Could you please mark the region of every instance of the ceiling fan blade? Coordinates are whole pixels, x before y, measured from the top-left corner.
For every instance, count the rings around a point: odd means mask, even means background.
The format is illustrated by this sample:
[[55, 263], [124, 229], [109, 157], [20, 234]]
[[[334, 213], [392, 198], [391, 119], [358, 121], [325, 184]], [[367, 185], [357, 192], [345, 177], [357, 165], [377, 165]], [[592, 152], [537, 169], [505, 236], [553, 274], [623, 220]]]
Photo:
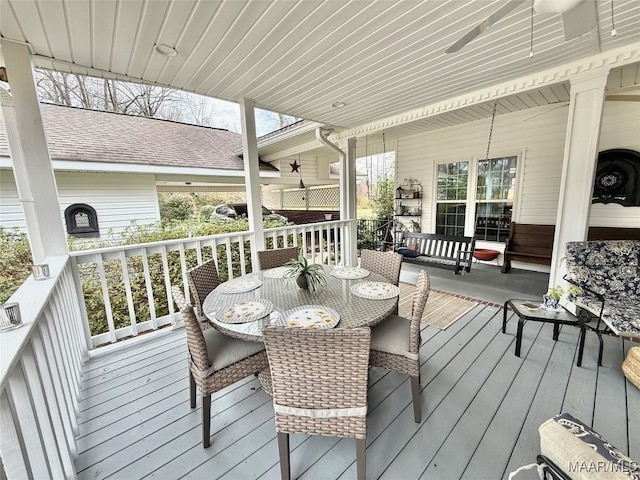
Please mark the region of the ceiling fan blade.
[[509, 1], [484, 20], [474, 27], [468, 32], [444, 51], [447, 54], [456, 52], [481, 34], [488, 28], [505, 16], [525, 0], [509, 0]]
[[562, 14], [562, 18], [565, 41], [568, 41], [579, 37], [593, 29], [597, 23], [597, 19], [596, 2], [592, 1], [584, 1]]

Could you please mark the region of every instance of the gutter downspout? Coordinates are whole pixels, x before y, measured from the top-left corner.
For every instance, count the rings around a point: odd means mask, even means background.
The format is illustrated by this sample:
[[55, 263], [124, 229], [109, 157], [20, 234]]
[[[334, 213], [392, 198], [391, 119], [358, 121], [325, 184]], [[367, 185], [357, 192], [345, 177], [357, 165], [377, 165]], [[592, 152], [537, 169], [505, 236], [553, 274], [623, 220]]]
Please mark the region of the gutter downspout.
[[340, 194], [340, 219], [344, 221], [351, 220], [354, 222], [345, 226], [346, 231], [344, 237], [342, 257], [345, 265], [352, 266], [357, 264], [357, 228], [355, 223], [356, 219], [356, 184], [355, 151], [356, 139], [352, 138], [348, 139], [348, 148], [346, 153], [337, 146], [328, 140], [323, 134], [321, 128], [316, 128], [315, 132], [316, 138], [321, 144], [325, 145], [335, 151], [340, 157], [340, 178], [339, 182]]
[[348, 186], [346, 182], [348, 176], [344, 174], [344, 165], [346, 164], [347, 154], [336, 145], [325, 138], [320, 127], [315, 129], [316, 140], [335, 151], [340, 157], [339, 183], [340, 201], [340, 219], [344, 220], [348, 219], [347, 204], [347, 190]]

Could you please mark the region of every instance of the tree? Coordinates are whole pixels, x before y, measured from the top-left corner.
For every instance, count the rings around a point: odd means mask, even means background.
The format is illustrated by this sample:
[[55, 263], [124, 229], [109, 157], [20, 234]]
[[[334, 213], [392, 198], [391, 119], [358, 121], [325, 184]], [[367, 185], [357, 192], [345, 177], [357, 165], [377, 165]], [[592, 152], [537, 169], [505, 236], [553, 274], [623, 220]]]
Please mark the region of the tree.
[[375, 213], [379, 219], [389, 219], [393, 218], [395, 187], [395, 183], [393, 178], [385, 175], [378, 180], [377, 187], [372, 195], [371, 202]]
[[162, 203], [160, 206], [160, 215], [162, 220], [166, 222], [188, 220], [194, 217], [195, 212], [194, 201], [187, 195], [174, 194], [169, 197], [166, 202]]
[[265, 117], [275, 122], [279, 125], [279, 128], [283, 128], [296, 122], [300, 120], [300, 118], [293, 116], [287, 115], [277, 112], [266, 110], [260, 110], [264, 113]]

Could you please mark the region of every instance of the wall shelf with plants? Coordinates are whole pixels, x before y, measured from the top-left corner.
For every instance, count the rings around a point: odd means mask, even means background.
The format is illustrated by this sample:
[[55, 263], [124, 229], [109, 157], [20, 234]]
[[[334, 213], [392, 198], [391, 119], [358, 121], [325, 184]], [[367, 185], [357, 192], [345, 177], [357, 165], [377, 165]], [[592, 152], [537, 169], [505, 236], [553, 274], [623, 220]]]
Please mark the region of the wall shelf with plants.
[[423, 186], [415, 179], [407, 178], [395, 190], [394, 212], [395, 224], [395, 235], [396, 241], [398, 241], [402, 231], [407, 230], [414, 232], [421, 232]]

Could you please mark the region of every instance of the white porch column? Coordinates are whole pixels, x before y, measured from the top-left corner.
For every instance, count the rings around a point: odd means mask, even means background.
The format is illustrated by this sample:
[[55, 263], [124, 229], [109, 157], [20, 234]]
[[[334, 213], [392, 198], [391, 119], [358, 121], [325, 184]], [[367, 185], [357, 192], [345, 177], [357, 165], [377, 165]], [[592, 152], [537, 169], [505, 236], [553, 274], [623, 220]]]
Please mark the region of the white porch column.
[[11, 92], [11, 101], [7, 93], [3, 94], [2, 109], [4, 115], [17, 190], [23, 208], [30, 245], [34, 263], [40, 263], [49, 255], [67, 255], [68, 249], [62, 219], [55, 180], [47, 145], [36, 91], [34, 83], [29, 49], [27, 46], [0, 40]]
[[571, 93], [558, 207], [549, 285], [554, 286], [561, 282], [566, 269], [563, 260], [565, 256], [565, 249], [567, 241], [579, 241], [587, 239], [594, 179], [597, 163], [598, 148], [605, 90], [609, 69], [601, 69], [585, 75], [578, 75], [569, 81]]
[[260, 184], [256, 129], [255, 122], [255, 103], [249, 99], [242, 99], [240, 104], [241, 116], [242, 139], [246, 197], [247, 197], [247, 214], [249, 222], [249, 228], [254, 234], [254, 238], [251, 243], [252, 263], [253, 272], [258, 270], [257, 251], [265, 249], [264, 231], [263, 227], [262, 214], [261, 188]]
[[[340, 189], [345, 194], [341, 198], [341, 219], [355, 220], [357, 218], [356, 207], [356, 138], [348, 138], [347, 153], [345, 161], [341, 166], [340, 177], [341, 182]], [[348, 265], [357, 265], [357, 226], [353, 225], [348, 228], [348, 234], [346, 239], [346, 253]]]

